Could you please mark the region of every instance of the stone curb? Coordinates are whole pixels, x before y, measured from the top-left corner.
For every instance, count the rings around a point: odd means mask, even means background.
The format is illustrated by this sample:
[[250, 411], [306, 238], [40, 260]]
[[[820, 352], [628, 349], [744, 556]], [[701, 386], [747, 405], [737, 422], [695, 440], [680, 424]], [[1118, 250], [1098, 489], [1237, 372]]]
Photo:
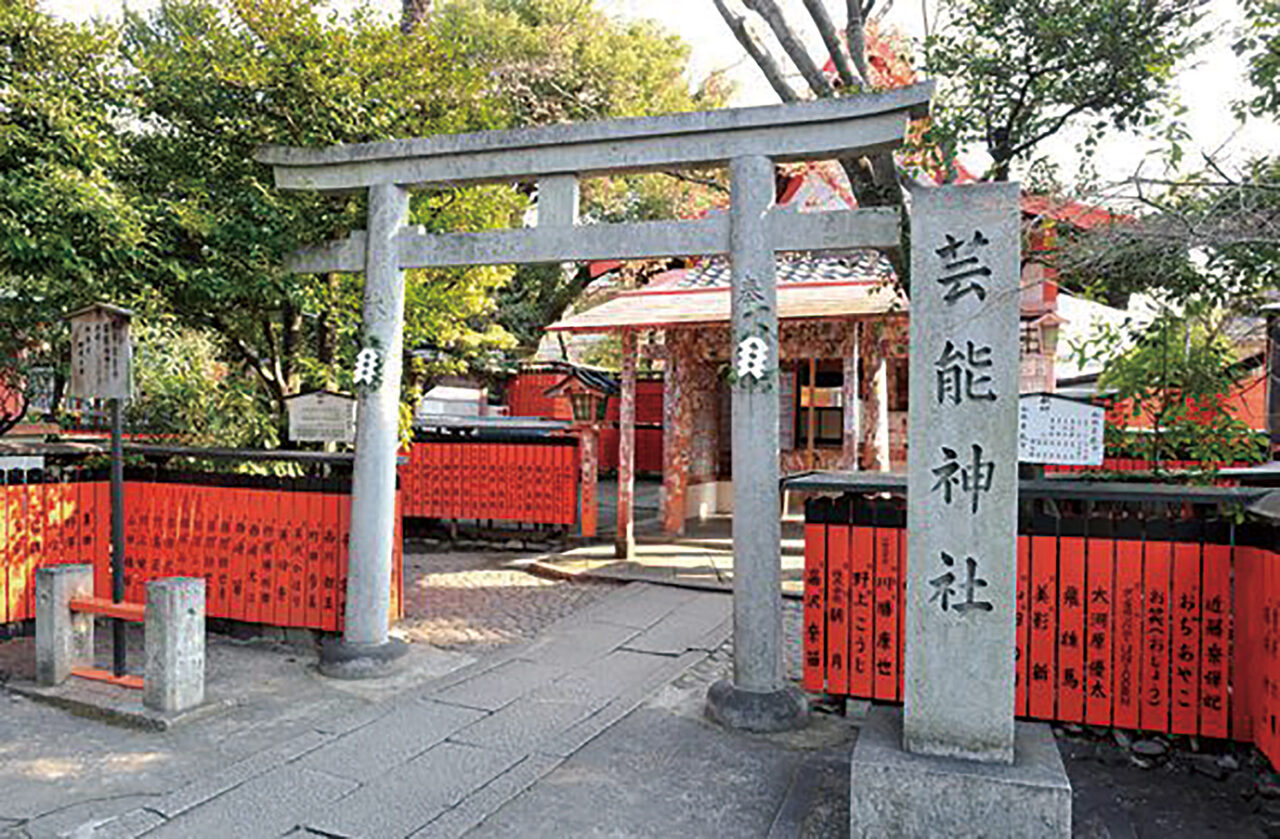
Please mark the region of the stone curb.
[[[532, 575], [559, 581], [583, 581], [620, 584], [637, 582], [693, 590], [726, 593], [732, 593], [733, 589], [732, 583], [708, 583], [681, 580], [678, 576], [665, 579], [655, 579], [641, 574], [627, 573], [602, 574], [594, 571], [573, 572], [556, 567], [555, 564], [541, 560], [535, 560], [526, 564], [520, 565], [520, 569]], [[781, 596], [788, 599], [803, 600], [803, 592], [795, 592], [783, 590]]]

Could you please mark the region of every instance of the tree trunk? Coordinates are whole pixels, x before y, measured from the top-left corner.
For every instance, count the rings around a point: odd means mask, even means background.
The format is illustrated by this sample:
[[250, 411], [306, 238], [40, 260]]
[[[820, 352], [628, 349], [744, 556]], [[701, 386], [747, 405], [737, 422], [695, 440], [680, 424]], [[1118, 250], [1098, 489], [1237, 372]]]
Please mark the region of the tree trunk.
[[402, 0], [402, 12], [400, 25], [401, 31], [405, 34], [411, 33], [416, 26], [424, 21], [432, 12], [433, 0]]

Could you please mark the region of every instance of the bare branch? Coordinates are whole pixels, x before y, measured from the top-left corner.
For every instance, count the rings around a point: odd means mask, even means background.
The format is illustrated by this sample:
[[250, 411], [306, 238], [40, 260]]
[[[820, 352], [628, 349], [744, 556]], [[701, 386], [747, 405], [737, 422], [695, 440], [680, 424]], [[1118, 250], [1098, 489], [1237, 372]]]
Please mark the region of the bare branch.
[[764, 19], [773, 31], [779, 43], [795, 65], [813, 93], [820, 98], [834, 96], [834, 91], [807, 51], [783, 16], [774, 0], [743, 0], [744, 5]]
[[835, 66], [844, 87], [852, 88], [857, 84], [852, 67], [843, 45], [841, 44], [833, 22], [825, 7], [825, 0], [802, 0], [818, 30]]
[[[865, 54], [865, 39], [864, 28], [865, 22], [864, 9], [859, 0], [847, 0], [847, 7], [848, 17], [846, 27], [846, 33], [848, 48], [851, 56], [860, 76], [867, 87], [871, 85], [869, 68]], [[872, 4], [867, 4], [868, 11]]]
[[786, 80], [777, 62], [767, 49], [748, 28], [745, 14], [735, 14], [726, 4], [724, 0], [714, 0], [716, 7], [740, 44], [752, 59], [783, 102], [798, 102], [799, 97]]

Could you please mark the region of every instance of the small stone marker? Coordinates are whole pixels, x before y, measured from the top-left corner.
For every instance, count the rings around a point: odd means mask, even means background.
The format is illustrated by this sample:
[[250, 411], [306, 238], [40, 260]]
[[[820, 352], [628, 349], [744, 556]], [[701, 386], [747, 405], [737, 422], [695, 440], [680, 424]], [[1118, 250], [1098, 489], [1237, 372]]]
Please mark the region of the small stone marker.
[[93, 597], [93, 566], [88, 564], [44, 566], [36, 570], [36, 613], [35, 617], [36, 677], [38, 685], [49, 687], [61, 684], [69, 677], [73, 667], [92, 667], [94, 651], [94, 623], [92, 614], [71, 611], [70, 603], [74, 597]]
[[171, 577], [147, 582], [144, 645], [146, 659], [143, 704], [153, 710], [169, 713], [185, 711], [203, 703], [205, 687], [205, 615], [206, 583], [203, 578]]
[[909, 573], [906, 604], [905, 747], [911, 752], [1007, 763], [1012, 761], [1016, 589], [1018, 344], [1020, 252], [1017, 184], [924, 189], [913, 196], [910, 406], [908, 480]]
[[1103, 408], [1047, 393], [1023, 395], [1019, 403], [1019, 459], [1025, 463], [1085, 465], [1102, 465], [1104, 457], [1105, 412]]
[[850, 837], [1015, 836], [1070, 836], [1071, 789], [1049, 726], [1014, 722], [1017, 521], [1020, 239], [1018, 185], [1002, 183], [920, 189], [912, 193], [912, 266], [908, 488], [908, 574], [905, 610], [904, 710], [874, 708], [862, 728], [851, 759]]

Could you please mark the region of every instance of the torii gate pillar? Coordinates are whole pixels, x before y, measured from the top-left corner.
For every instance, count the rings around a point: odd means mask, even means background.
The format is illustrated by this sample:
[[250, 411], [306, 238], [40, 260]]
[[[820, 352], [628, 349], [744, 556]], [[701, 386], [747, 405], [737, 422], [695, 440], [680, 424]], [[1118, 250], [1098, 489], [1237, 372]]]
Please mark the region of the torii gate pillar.
[[368, 217], [361, 341], [364, 370], [357, 364], [358, 421], [351, 501], [351, 522], [344, 633], [340, 642], [323, 645], [320, 662], [321, 673], [338, 678], [367, 678], [386, 674], [407, 648], [403, 641], [388, 639], [395, 529], [398, 434], [402, 363], [405, 280], [394, 242], [408, 219], [409, 191], [395, 184], [374, 184], [368, 190]]

